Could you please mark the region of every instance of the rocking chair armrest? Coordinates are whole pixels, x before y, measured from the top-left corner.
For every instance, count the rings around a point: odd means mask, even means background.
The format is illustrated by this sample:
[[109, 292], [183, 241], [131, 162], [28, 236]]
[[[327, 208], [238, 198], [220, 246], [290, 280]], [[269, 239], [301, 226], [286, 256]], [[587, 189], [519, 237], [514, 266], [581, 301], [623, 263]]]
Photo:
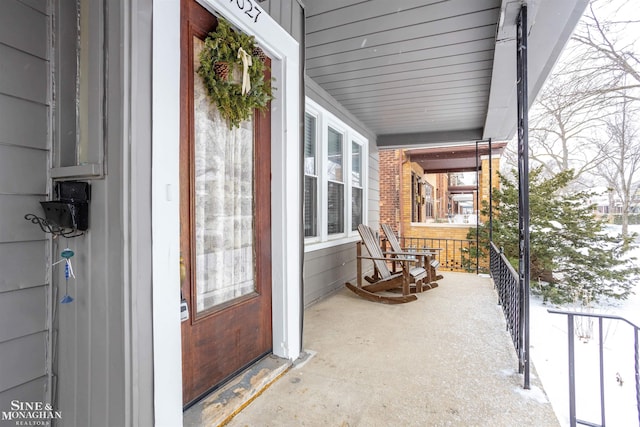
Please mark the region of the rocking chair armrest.
[[414, 262], [418, 261], [416, 259], [402, 258], [395, 258], [391, 259], [386, 257], [379, 257], [363, 256], [359, 256], [358, 259], [380, 260], [385, 261], [392, 261], [390, 260], [403, 262], [405, 261], [408, 262]]
[[392, 255], [411, 256], [432, 256], [437, 254], [435, 252], [425, 251], [411, 252], [405, 251], [407, 252], [384, 252], [384, 254]]
[[389, 261], [388, 260], [388, 258], [384, 257], [375, 257], [362, 255], [357, 257], [359, 259], [379, 260]]

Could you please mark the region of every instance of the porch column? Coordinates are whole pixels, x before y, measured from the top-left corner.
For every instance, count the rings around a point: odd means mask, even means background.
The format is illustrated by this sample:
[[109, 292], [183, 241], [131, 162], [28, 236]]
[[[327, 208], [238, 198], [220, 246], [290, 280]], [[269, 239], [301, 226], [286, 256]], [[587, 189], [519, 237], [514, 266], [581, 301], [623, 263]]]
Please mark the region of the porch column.
[[492, 160], [492, 138], [488, 138], [489, 162], [489, 243], [493, 242], [493, 220], [492, 199], [492, 191], [493, 193], [492, 180], [493, 169]]
[[530, 272], [529, 254], [530, 246], [529, 223], [529, 190], [528, 137], [528, 96], [527, 73], [527, 6], [525, 3], [520, 10], [517, 23], [517, 90], [518, 112], [517, 118], [518, 122], [518, 160], [519, 182], [519, 278], [520, 300], [520, 353], [520, 367], [524, 374], [524, 389], [530, 389], [529, 360], [529, 306]]
[[479, 235], [480, 213], [480, 196], [481, 182], [480, 169], [479, 146], [479, 141], [476, 141], [475, 148], [476, 174], [476, 207], [475, 205], [476, 213], [476, 274], [479, 274], [479, 254], [480, 248]]

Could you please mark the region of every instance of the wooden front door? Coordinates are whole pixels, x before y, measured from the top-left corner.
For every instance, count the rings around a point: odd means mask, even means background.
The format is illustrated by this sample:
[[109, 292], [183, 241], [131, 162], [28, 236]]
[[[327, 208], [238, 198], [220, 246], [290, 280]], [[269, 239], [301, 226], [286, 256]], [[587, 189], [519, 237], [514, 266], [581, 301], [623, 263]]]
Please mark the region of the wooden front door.
[[189, 309], [189, 319], [182, 322], [183, 402], [186, 407], [272, 349], [271, 306], [271, 283], [270, 114], [255, 112], [252, 119], [243, 122], [239, 128], [231, 129], [207, 97], [204, 85], [197, 73], [199, 62], [198, 54], [207, 35], [217, 24], [216, 18], [193, 0], [182, 0], [181, 19], [181, 142], [180, 157], [181, 253], [185, 271], [181, 289]]

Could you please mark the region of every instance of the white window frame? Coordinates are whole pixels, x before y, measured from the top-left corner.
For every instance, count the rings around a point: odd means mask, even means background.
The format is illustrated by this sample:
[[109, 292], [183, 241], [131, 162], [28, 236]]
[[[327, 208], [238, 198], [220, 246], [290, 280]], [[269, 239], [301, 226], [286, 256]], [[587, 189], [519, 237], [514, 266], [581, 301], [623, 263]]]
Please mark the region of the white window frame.
[[[318, 225], [317, 236], [305, 238], [305, 252], [307, 252], [357, 241], [359, 238], [357, 230], [351, 230], [352, 214], [352, 164], [353, 158], [352, 143], [358, 144], [361, 148], [361, 186], [363, 194], [363, 215], [362, 222], [367, 224], [368, 214], [368, 171], [369, 161], [368, 139], [331, 113], [309, 98], [306, 98], [305, 112], [316, 118], [316, 126], [317, 190], [317, 217]], [[328, 235], [328, 174], [327, 170], [328, 154], [328, 137], [329, 127], [343, 135], [343, 174], [344, 194], [344, 233]]]
[[352, 231], [352, 225], [353, 213], [352, 209], [353, 205], [353, 188], [354, 188], [352, 175], [353, 169], [353, 144], [360, 146], [360, 185], [359, 187], [362, 191], [362, 222], [366, 224], [366, 217], [367, 183], [364, 178], [366, 175], [366, 168], [368, 165], [368, 157], [365, 157], [366, 149], [366, 142], [352, 135], [348, 142], [349, 146], [349, 156], [348, 160], [349, 168], [348, 167], [349, 174], [348, 178], [349, 182], [348, 189], [349, 189], [348, 210], [348, 225], [350, 235], [356, 234], [358, 229]]

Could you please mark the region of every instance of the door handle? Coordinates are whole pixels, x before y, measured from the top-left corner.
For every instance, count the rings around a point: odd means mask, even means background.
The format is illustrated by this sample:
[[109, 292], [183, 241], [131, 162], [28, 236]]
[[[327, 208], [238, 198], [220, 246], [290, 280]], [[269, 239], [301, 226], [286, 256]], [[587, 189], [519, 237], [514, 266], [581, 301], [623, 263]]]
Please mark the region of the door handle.
[[180, 294], [181, 298], [180, 309], [181, 321], [183, 322], [189, 319], [189, 315], [188, 304], [183, 294], [182, 287], [186, 278], [186, 266], [184, 262], [184, 259], [181, 254], [180, 259]]
[[180, 282], [181, 288], [186, 278], [186, 266], [184, 262], [184, 259], [182, 255], [180, 255]]

